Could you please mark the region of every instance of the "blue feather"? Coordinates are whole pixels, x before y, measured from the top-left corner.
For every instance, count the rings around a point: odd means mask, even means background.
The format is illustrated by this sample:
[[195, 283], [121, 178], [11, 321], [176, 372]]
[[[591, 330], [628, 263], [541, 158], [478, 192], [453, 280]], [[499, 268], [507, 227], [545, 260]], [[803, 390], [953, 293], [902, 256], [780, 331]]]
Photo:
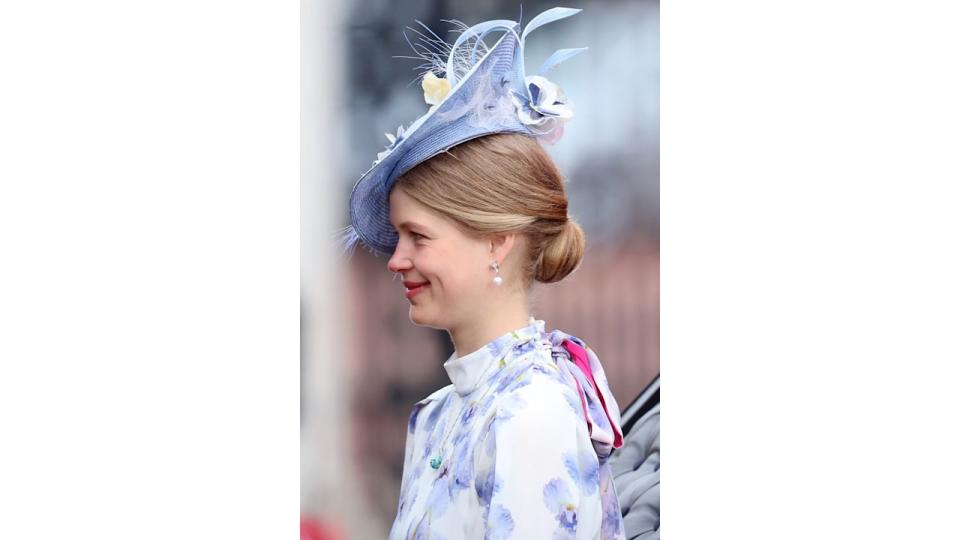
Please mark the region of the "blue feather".
[[561, 49], [554, 52], [541, 66], [538, 72], [538, 75], [543, 75], [561, 63], [589, 49], [586, 46], [581, 48]]
[[541, 13], [532, 19], [524, 29], [521, 38], [521, 43], [523, 43], [527, 35], [541, 26], [580, 13], [581, 9], [559, 7], [555, 7]]

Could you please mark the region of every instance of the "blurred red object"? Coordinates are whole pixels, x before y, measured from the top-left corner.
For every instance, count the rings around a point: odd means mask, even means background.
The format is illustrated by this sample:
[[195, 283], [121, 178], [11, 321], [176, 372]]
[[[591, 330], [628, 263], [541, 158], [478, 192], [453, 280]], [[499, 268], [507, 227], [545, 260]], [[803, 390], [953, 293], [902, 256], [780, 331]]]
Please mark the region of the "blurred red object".
[[301, 515], [301, 540], [343, 540], [343, 536], [339, 528], [332, 524], [306, 515]]

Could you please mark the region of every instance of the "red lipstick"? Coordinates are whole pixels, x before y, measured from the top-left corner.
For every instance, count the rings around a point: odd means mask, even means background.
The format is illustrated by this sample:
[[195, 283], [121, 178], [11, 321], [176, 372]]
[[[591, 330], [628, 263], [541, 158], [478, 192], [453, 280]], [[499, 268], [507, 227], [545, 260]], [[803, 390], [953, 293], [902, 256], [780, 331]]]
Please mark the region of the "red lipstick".
[[411, 299], [415, 295], [425, 289], [429, 284], [429, 282], [422, 282], [404, 281], [403, 283], [406, 289], [405, 295], [407, 299]]

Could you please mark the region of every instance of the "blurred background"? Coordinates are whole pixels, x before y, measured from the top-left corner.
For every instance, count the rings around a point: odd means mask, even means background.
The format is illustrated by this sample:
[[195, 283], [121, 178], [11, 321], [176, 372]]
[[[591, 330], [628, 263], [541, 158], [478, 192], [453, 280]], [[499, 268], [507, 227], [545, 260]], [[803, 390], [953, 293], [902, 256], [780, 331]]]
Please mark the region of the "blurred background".
[[[450, 43], [458, 36], [444, 19], [457, 19], [469, 25], [492, 19], [521, 20], [521, 4], [515, 1], [373, 0], [335, 1], [301, 0], [302, 113], [301, 267], [301, 532], [303, 538], [385, 539], [397, 509], [407, 420], [412, 404], [450, 382], [441, 365], [454, 350], [446, 332], [413, 326], [402, 286], [386, 268], [387, 260], [359, 247], [348, 261], [337, 257], [330, 237], [348, 223], [347, 202], [354, 183], [388, 142], [383, 134], [409, 124], [427, 110], [414, 68], [422, 61], [393, 57], [414, 55], [402, 32], [415, 41], [418, 19]], [[585, 9], [576, 16], [552, 23], [531, 34], [526, 44], [526, 65], [537, 66], [556, 49], [587, 46], [590, 50], [560, 65], [550, 75], [574, 103], [576, 115], [567, 125], [563, 139], [548, 149], [567, 179], [571, 214], [587, 232], [587, 251], [581, 267], [561, 283], [535, 286], [533, 314], [550, 330], [557, 327], [584, 340], [598, 353], [621, 409], [626, 407], [659, 371], [659, 2], [595, 0], [558, 4]], [[522, 5], [522, 25], [556, 3], [525, 0]], [[486, 40], [491, 44], [501, 35], [497, 32]]]

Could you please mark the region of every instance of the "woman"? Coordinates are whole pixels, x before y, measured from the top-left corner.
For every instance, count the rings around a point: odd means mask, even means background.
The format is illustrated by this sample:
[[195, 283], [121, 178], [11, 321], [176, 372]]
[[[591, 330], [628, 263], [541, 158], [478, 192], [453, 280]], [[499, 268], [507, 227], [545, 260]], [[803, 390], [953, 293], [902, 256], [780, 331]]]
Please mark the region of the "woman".
[[[448, 330], [456, 351], [443, 365], [452, 383], [417, 403], [409, 417], [400, 500], [389, 538], [476, 539], [624, 538], [620, 508], [606, 458], [622, 443], [619, 412], [596, 354], [581, 340], [558, 330], [546, 333], [545, 324], [530, 314], [532, 284], [558, 282], [575, 270], [583, 257], [585, 238], [582, 230], [569, 216], [562, 176], [540, 142], [556, 142], [573, 110], [558, 86], [540, 75], [527, 76], [523, 66], [523, 43], [530, 30], [580, 11], [557, 7], [534, 18], [523, 31], [513, 21], [492, 21], [467, 28], [451, 47], [431, 38], [428, 43], [449, 55], [445, 65], [434, 55], [424, 55], [444, 77], [430, 70], [423, 79], [424, 96], [431, 109], [408, 128], [388, 137], [391, 144], [355, 186], [351, 198], [352, 225], [345, 238], [348, 248], [360, 241], [377, 253], [389, 254], [387, 269], [402, 276], [413, 324]], [[583, 49], [564, 49], [548, 59], [540, 74]], [[493, 48], [484, 46], [483, 34], [497, 30], [506, 31]]]

